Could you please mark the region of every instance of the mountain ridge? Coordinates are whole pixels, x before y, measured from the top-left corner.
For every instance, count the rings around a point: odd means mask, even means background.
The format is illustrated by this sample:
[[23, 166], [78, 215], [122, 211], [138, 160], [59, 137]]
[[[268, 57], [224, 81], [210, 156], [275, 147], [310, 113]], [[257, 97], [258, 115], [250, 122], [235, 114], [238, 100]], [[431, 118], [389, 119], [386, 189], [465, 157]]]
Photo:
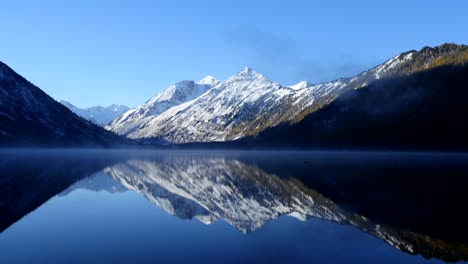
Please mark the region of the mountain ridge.
[[466, 52], [467, 46], [451, 44], [445, 44], [438, 47], [430, 48], [425, 47], [419, 51], [413, 50], [401, 53], [379, 65], [350, 78], [341, 78], [330, 82], [320, 83], [314, 85], [306, 81], [287, 87], [270, 80], [264, 75], [250, 68], [246, 67], [226, 80], [217, 84], [200, 96], [166, 108], [159, 112], [147, 114], [144, 118], [136, 119], [131, 129], [126, 129], [124, 124], [113, 124], [107, 127], [110, 130], [134, 139], [158, 137], [170, 142], [177, 143], [214, 142], [230, 141], [249, 136], [254, 136], [266, 129], [277, 126], [283, 123], [296, 123], [300, 121], [306, 116], [322, 108], [346, 92], [364, 87], [378, 80], [407, 75], [452, 62], [449, 58], [455, 54]]

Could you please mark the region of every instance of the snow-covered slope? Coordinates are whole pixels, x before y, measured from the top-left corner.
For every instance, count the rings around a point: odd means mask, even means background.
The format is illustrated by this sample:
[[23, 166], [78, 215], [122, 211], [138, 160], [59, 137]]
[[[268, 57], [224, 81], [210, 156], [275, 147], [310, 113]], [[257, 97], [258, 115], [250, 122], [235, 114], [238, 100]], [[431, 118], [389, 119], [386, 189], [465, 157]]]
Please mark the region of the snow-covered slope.
[[61, 103], [68, 108], [73, 112], [78, 115], [96, 124], [103, 126], [108, 124], [115, 118], [120, 116], [124, 113], [130, 109], [127, 106], [114, 104], [107, 107], [97, 106], [85, 108], [79, 108], [67, 101], [62, 100]]
[[156, 116], [173, 107], [197, 98], [213, 87], [219, 84], [218, 80], [211, 76], [207, 76], [198, 82], [190, 81], [182, 81], [172, 85], [163, 91], [157, 94], [151, 98], [143, 105], [127, 111], [119, 117], [112, 121], [106, 128], [120, 134], [127, 135], [137, 130], [149, 120]]

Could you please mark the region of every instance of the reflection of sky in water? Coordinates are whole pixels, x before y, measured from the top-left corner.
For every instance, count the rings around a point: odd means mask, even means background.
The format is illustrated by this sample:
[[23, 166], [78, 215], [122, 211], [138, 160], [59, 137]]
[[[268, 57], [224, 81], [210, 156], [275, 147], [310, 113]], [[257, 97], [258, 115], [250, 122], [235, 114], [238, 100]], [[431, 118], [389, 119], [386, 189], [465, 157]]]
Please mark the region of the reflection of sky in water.
[[254, 232], [245, 235], [223, 221], [216, 221], [208, 226], [197, 220], [192, 221], [182, 220], [169, 215], [156, 207], [139, 194], [131, 191], [112, 194], [101, 191], [76, 190], [65, 196], [56, 196], [37, 210], [22, 219], [0, 235], [0, 263], [100, 263], [104, 262], [123, 263], [157, 263], [176, 262], [235, 263], [244, 262], [263, 263], [282, 262], [305, 263], [364, 263], [410, 263], [427, 262], [420, 256], [414, 256], [401, 252], [382, 241], [352, 227], [314, 219], [302, 222], [290, 217], [284, 216], [267, 224]]

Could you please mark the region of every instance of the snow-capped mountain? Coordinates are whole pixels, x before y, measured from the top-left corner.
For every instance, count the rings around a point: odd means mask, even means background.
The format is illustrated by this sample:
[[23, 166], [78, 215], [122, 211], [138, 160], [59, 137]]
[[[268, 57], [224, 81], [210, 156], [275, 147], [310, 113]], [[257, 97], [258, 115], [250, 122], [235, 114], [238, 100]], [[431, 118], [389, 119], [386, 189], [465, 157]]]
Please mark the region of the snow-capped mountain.
[[68, 108], [73, 112], [78, 115], [94, 123], [99, 125], [104, 126], [110, 123], [115, 118], [120, 116], [131, 108], [126, 107], [128, 106], [114, 104], [107, 107], [99, 106], [90, 107], [86, 108], [81, 108], [77, 107], [69, 102], [62, 99], [61, 103]]
[[156, 116], [171, 108], [192, 100], [200, 96], [213, 87], [219, 84], [218, 80], [211, 76], [208, 76], [197, 82], [187, 80], [179, 82], [169, 87], [163, 91], [157, 94], [141, 106], [127, 111], [119, 117], [112, 121], [107, 128], [108, 129], [120, 134], [127, 135], [137, 130], [151, 119]]
[[[316, 95], [324, 96], [345, 83], [338, 81], [320, 85], [312, 89], [305, 89], [295, 90], [271, 81], [261, 74], [249, 68], [244, 69], [225, 81], [214, 86], [198, 97], [190, 97], [192, 100], [173, 106], [167, 106], [157, 111], [149, 111], [147, 106], [158, 100], [161, 94], [171, 93], [172, 87], [159, 94], [142, 107], [129, 111], [113, 122], [108, 128], [113, 131], [127, 136], [131, 138], [141, 138], [160, 137], [170, 141], [179, 143], [192, 142], [222, 141], [236, 139], [248, 135], [254, 134], [268, 127], [276, 125], [282, 122], [291, 120], [314, 102]], [[133, 115], [136, 111], [139, 115]]]
[[6, 65], [0, 62], [0, 145], [45, 145], [49, 146], [58, 145], [108, 145], [124, 141], [122, 138], [102, 128], [80, 118], [64, 106], [53, 99], [37, 87], [15, 72]]
[[197, 97], [188, 97], [192, 100], [178, 100], [176, 104], [163, 104], [164, 108], [157, 104], [156, 111], [154, 104], [161, 101], [160, 97], [166, 94], [172, 94], [177, 86], [172, 86], [154, 97], [144, 105], [136, 109], [129, 111], [115, 120], [107, 128], [117, 133], [133, 138], [162, 138], [168, 141], [177, 143], [227, 141], [257, 134], [265, 129], [283, 123], [299, 121], [306, 115], [319, 109], [347, 90], [361, 87], [367, 82], [386, 76], [399, 64], [411, 58], [408, 54], [403, 59], [400, 55], [385, 63], [353, 78], [340, 79], [335, 81], [313, 85], [306, 81], [287, 87], [271, 81], [263, 75], [250, 68], [245, 68], [235, 75], [223, 82], [210, 82], [213, 86], [206, 92]]

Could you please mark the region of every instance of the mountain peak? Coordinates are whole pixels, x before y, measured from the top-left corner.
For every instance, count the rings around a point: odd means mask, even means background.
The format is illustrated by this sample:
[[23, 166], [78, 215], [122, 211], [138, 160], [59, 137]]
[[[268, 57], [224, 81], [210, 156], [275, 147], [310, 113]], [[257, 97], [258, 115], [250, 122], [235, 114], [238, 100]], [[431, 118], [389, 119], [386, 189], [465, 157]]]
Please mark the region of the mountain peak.
[[259, 73], [255, 71], [255, 70], [249, 67], [244, 67], [239, 73], [247, 74], [251, 75], [249, 74], [259, 74]]
[[263, 86], [267, 85], [268, 86], [272, 84], [273, 82], [267, 78], [267, 77], [260, 73], [248, 67], [244, 67], [243, 69], [234, 75], [224, 82], [222, 83], [226, 85], [228, 85], [234, 83], [245, 83], [243, 82], [249, 83], [250, 86], [251, 84], [252, 83], [257, 83], [257, 87], [261, 82]]
[[249, 67], [245, 67], [240, 71], [243, 72], [249, 72], [254, 70]]
[[206, 85], [215, 86], [221, 82], [212, 76], [209, 75], [197, 82], [197, 84]]
[[298, 90], [306, 88], [311, 86], [312, 84], [307, 81], [302, 81], [294, 85], [288, 86], [290, 88], [294, 90]]
[[258, 72], [253, 69], [248, 67], [244, 67], [244, 68], [232, 77], [230, 78], [234, 78], [239, 79], [237, 78], [244, 79], [257, 79], [261, 78], [263, 79], [267, 79], [264, 75]]

